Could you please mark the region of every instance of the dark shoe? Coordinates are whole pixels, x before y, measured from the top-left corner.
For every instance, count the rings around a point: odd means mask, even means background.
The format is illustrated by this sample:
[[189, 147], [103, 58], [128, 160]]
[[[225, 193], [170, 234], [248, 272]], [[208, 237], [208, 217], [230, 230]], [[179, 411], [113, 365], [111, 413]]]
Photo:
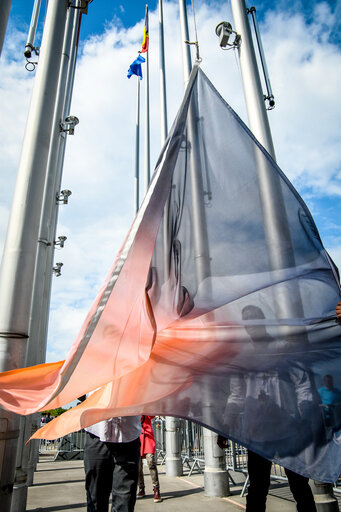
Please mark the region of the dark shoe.
[[141, 487], [138, 492], [136, 498], [139, 499], [144, 498], [145, 496], [145, 491], [144, 487]]
[[162, 502], [162, 499], [160, 494], [159, 487], [155, 487], [154, 490], [154, 501], [155, 503]]

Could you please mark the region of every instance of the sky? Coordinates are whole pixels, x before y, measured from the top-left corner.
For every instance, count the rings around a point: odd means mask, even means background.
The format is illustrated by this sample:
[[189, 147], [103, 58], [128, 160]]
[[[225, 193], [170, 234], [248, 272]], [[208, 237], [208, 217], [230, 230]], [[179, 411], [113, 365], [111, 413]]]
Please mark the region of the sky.
[[[64, 164], [62, 188], [73, 191], [68, 204], [60, 207], [57, 236], [67, 236], [65, 247], [56, 251], [54, 262], [63, 262], [62, 275], [53, 279], [47, 354], [47, 361], [56, 361], [65, 358], [108, 271], [134, 217], [136, 78], [127, 79], [127, 70], [141, 46], [146, 3], [134, 1], [110, 2], [106, 0], [93, 0], [82, 20], [79, 50], [71, 110], [80, 120], [74, 135], [68, 137]], [[275, 109], [268, 113], [278, 164], [294, 185], [312, 212], [324, 244], [337, 265], [341, 268], [341, 228], [339, 217], [341, 190], [341, 103], [338, 98], [341, 87], [341, 54], [340, 23], [341, 1], [295, 0], [273, 2], [258, 0], [255, 5], [276, 105]], [[0, 251], [2, 253], [35, 72], [27, 72], [23, 54], [34, 1], [17, 0], [12, 2], [10, 18], [0, 61]], [[233, 22], [229, 1], [196, 1], [195, 10], [202, 69], [224, 98], [247, 124], [247, 119], [237, 52], [220, 50], [214, 27], [222, 20]], [[182, 71], [180, 26], [177, 1], [165, 1], [164, 6], [168, 123], [170, 128], [181, 102], [184, 88]], [[150, 62], [151, 168], [155, 165], [161, 147], [158, 27], [157, 1], [149, 3]], [[143, 176], [144, 148], [144, 79], [141, 86], [141, 172]], [[43, 0], [36, 44], [40, 44], [46, 5]], [[188, 7], [190, 38], [194, 38], [193, 20], [190, 2]]]

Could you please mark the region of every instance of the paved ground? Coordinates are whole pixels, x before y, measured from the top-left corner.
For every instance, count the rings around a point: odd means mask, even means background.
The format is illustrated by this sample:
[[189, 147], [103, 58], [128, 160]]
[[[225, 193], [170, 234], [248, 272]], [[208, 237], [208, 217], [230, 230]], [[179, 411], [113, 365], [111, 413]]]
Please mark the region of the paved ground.
[[[163, 499], [162, 503], [154, 504], [152, 497], [152, 490], [151, 479], [145, 466], [146, 497], [137, 501], [135, 512], [155, 511], [166, 512], [216, 512], [233, 512], [245, 510], [245, 497], [241, 498], [240, 494], [245, 477], [239, 474], [232, 474], [237, 485], [231, 485], [231, 495], [226, 498], [209, 498], [204, 496], [203, 479], [203, 474], [199, 473], [180, 477], [166, 477], [164, 466], [159, 466], [159, 472], [161, 492]], [[34, 485], [29, 488], [28, 492], [27, 511], [36, 512], [61, 512], [65, 511], [78, 512], [86, 512], [86, 502], [84, 486], [84, 470], [82, 461], [59, 461], [53, 462], [53, 456], [45, 456], [40, 459], [34, 479]], [[294, 512], [296, 508], [287, 485], [282, 483], [272, 485], [268, 499], [267, 512]]]

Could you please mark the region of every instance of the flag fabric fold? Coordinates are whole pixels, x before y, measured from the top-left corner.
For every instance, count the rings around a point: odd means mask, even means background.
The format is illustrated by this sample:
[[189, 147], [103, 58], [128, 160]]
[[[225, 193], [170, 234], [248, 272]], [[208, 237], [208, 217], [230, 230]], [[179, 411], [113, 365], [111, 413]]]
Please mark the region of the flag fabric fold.
[[[332, 376], [335, 388], [341, 388], [341, 327], [335, 317], [335, 308], [340, 296], [337, 272], [323, 246], [311, 215], [304, 202], [279, 168], [232, 109], [227, 105], [199, 67], [195, 64], [181, 107], [160, 155], [147, 194], [110, 271], [65, 362], [0, 373], [0, 402], [3, 407], [20, 414], [61, 406], [86, 393], [96, 390], [87, 400], [44, 426], [32, 437], [53, 439], [113, 416], [142, 414], [179, 416], [195, 421], [292, 470], [319, 481], [335, 481], [341, 472], [341, 403], [332, 403], [328, 415], [319, 393], [326, 375]], [[265, 207], [261, 184], [264, 174], [270, 176], [276, 190], [275, 214]], [[281, 220], [280, 236], [269, 236], [272, 214]], [[285, 257], [274, 258], [279, 253]]]
[[144, 57], [141, 56], [143, 55], [138, 55], [138, 57], [133, 61], [128, 70], [128, 72], [127, 77], [130, 78], [134, 75], [138, 76], [141, 81], [143, 77], [142, 72], [142, 65], [145, 61]]

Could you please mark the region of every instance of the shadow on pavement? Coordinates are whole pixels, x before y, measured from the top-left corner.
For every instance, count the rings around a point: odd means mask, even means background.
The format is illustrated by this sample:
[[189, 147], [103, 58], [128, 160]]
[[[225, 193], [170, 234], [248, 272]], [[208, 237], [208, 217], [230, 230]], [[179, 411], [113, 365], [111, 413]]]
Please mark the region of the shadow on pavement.
[[39, 507], [40, 508], [31, 509], [30, 512], [52, 512], [65, 511], [79, 508], [84, 507], [86, 508], [87, 504], [85, 503], [77, 503], [79, 504], [59, 505], [61, 506], [43, 507], [45, 508]]

